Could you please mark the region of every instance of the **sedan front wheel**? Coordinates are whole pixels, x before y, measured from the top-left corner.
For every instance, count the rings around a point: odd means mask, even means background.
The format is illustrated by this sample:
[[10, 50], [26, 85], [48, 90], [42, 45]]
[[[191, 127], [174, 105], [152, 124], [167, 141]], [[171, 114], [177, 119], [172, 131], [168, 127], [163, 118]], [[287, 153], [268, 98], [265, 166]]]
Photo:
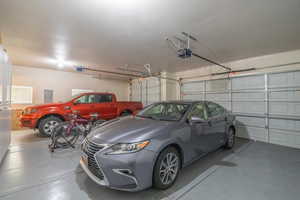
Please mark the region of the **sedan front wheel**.
[[155, 165], [153, 177], [153, 186], [159, 189], [166, 189], [173, 185], [178, 175], [180, 169], [180, 165], [181, 161], [180, 156], [177, 150], [173, 147], [168, 147], [160, 153]]

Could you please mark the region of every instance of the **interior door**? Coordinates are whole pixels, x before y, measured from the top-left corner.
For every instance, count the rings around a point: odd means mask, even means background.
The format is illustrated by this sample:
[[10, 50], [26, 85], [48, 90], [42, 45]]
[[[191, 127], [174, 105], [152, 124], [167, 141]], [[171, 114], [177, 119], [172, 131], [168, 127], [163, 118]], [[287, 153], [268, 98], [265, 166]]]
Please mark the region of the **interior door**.
[[210, 126], [211, 127], [207, 130], [207, 134], [209, 134], [212, 141], [211, 143], [212, 143], [210, 151], [215, 149], [221, 146], [225, 143], [226, 129], [227, 122], [226, 121], [225, 109], [221, 106], [215, 103], [211, 102], [207, 102], [206, 104], [207, 108], [208, 119]]
[[0, 162], [1, 162], [7, 150], [10, 143], [11, 116], [10, 105], [10, 101], [11, 79], [11, 66], [8, 61], [8, 58], [0, 44]]

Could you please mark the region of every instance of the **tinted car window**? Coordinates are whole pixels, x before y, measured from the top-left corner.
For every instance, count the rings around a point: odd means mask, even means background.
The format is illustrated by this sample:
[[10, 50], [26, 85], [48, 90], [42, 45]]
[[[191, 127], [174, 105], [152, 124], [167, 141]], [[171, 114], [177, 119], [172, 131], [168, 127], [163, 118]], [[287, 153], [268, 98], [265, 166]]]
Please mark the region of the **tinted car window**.
[[137, 116], [140, 117], [150, 118], [160, 120], [172, 121], [176, 120], [176, 121], [181, 119], [185, 112], [188, 110], [189, 106], [188, 104], [168, 103], [161, 103], [157, 104], [154, 104], [147, 107], [140, 112], [139, 112]]
[[217, 104], [212, 102], [208, 102], [207, 105], [208, 111], [208, 115], [209, 117], [213, 117], [218, 116], [224, 114], [225, 109], [221, 106]]
[[190, 112], [188, 116], [189, 118], [194, 117], [198, 117], [205, 120], [207, 119], [207, 115], [204, 104], [202, 103], [198, 103], [200, 104], [196, 104], [193, 108], [191, 112]]
[[146, 115], [161, 115], [165, 106], [164, 104], [156, 104], [158, 105], [154, 105], [151, 109], [146, 110], [143, 114]]
[[97, 96], [99, 95], [90, 94], [92, 95], [84, 95], [78, 98], [78, 100], [77, 98], [75, 102], [78, 104], [83, 104], [96, 103], [98, 98]]
[[105, 95], [100, 95], [102, 96], [102, 100], [101, 98], [102, 102], [112, 102], [112, 95], [107, 95], [109, 94]]

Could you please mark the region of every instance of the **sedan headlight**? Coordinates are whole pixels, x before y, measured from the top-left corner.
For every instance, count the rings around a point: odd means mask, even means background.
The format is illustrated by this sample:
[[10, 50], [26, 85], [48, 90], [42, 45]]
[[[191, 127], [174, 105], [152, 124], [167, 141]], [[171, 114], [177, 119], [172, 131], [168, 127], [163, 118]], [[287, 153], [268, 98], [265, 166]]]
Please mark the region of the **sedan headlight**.
[[147, 141], [140, 142], [134, 143], [126, 143], [116, 144], [109, 148], [107, 153], [106, 154], [114, 155], [115, 154], [121, 154], [132, 153], [137, 152], [145, 148], [145, 147], [151, 142], [147, 140]]

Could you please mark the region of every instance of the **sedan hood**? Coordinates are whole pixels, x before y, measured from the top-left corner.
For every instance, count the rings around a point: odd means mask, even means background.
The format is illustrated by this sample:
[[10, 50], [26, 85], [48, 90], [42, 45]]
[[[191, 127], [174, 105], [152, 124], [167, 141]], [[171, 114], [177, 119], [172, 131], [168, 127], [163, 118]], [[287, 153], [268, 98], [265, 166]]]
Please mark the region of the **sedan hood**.
[[167, 128], [173, 124], [173, 122], [155, 120], [144, 118], [129, 116], [131, 117], [126, 117], [120, 118], [106, 122], [104, 125], [92, 131], [87, 137], [87, 139], [95, 143], [101, 144], [130, 143], [137, 142], [145, 140], [152, 138], [155, 133], [157, 133], [163, 129]]

